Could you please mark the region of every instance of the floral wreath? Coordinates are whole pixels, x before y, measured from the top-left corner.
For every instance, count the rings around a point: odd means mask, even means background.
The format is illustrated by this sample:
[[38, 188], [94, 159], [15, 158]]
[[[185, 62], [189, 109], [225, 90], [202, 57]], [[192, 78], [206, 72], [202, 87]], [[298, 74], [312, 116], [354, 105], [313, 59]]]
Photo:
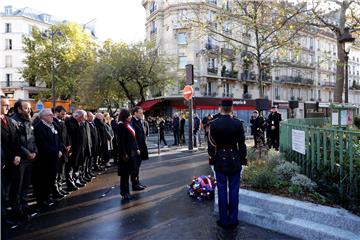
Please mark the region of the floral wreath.
[[191, 184], [187, 186], [189, 196], [198, 199], [200, 202], [204, 199], [212, 199], [214, 196], [214, 191], [216, 187], [216, 181], [214, 177], [210, 176], [205, 176], [203, 175], [199, 177], [194, 177]]

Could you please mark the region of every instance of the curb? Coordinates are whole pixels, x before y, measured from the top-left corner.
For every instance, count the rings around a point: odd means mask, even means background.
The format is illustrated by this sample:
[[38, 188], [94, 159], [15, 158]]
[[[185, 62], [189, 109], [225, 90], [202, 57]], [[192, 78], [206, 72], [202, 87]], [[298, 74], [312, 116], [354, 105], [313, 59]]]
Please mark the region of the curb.
[[[241, 221], [255, 225], [301, 239], [311, 240], [315, 239], [322, 240], [360, 240], [360, 217], [357, 216], [342, 208], [335, 208], [291, 199], [243, 189], [239, 189], [239, 217]], [[218, 206], [215, 202], [215, 211], [218, 212]]]

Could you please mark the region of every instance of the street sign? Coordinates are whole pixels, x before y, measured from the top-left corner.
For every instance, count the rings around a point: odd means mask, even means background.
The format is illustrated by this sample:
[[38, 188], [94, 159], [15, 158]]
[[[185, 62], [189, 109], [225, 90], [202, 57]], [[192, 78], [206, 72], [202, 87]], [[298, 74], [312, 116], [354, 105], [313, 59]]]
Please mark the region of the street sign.
[[193, 94], [193, 90], [192, 86], [187, 85], [187, 86], [184, 87], [183, 94], [184, 99], [188, 101], [188, 100], [192, 99]]
[[44, 108], [44, 105], [41, 100], [38, 100], [37, 105], [36, 103], [36, 108], [39, 112], [40, 111]]

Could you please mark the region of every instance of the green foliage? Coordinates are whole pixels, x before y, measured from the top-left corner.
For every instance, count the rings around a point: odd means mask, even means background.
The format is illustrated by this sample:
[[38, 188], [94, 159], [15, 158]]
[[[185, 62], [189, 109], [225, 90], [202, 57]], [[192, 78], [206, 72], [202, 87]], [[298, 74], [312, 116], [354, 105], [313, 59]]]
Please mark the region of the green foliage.
[[[75, 99], [79, 90], [80, 83], [83, 79], [83, 74], [87, 72], [88, 68], [95, 63], [96, 51], [96, 44], [94, 39], [88, 34], [83, 31], [80, 25], [73, 23], [65, 23], [52, 26], [49, 30], [54, 33], [54, 51], [52, 51], [52, 44], [51, 35], [44, 37], [40, 31], [35, 29], [32, 33], [32, 36], [23, 36], [24, 49], [26, 56], [24, 62], [27, 66], [20, 71], [25, 80], [32, 84], [39, 84], [51, 88], [52, 62], [53, 58], [55, 65], [55, 76], [56, 96], [66, 99], [71, 97]], [[49, 90], [42, 93], [42, 97], [48, 98], [50, 94]], [[62, 34], [57, 34], [58, 31]]]
[[271, 168], [274, 168], [279, 165], [283, 163], [284, 163], [284, 155], [280, 153], [280, 152], [273, 149], [271, 149], [267, 152], [267, 156], [266, 158], [268, 163]]
[[302, 188], [298, 185], [293, 185], [293, 184], [289, 186], [288, 191], [291, 193], [297, 194], [302, 192]]
[[248, 147], [247, 150], [247, 158], [249, 162], [257, 160], [257, 154], [255, 149], [253, 148]]
[[95, 84], [109, 86], [118, 91], [121, 91], [126, 98], [134, 105], [139, 101], [145, 101], [148, 93], [152, 90], [164, 89], [166, 87], [171, 84], [171, 77], [167, 74], [170, 61], [159, 56], [152, 43], [146, 42], [130, 45], [123, 43], [114, 43], [108, 39], [103, 45], [98, 55], [98, 62], [94, 71]]
[[317, 186], [316, 183], [306, 176], [301, 174], [295, 174], [291, 179], [291, 184], [292, 186], [296, 186], [300, 188], [302, 193], [304, 191], [310, 192], [314, 191]]
[[275, 172], [279, 178], [280, 179], [285, 181], [289, 181], [295, 174], [300, 172], [300, 167], [294, 162], [288, 162], [286, 161], [281, 164], [275, 167]]
[[253, 173], [255, 174], [251, 177], [250, 182], [252, 186], [256, 188], [260, 188], [265, 189], [270, 188], [275, 186], [277, 182], [277, 177], [275, 173], [270, 169], [266, 167], [263, 168], [256, 172]]

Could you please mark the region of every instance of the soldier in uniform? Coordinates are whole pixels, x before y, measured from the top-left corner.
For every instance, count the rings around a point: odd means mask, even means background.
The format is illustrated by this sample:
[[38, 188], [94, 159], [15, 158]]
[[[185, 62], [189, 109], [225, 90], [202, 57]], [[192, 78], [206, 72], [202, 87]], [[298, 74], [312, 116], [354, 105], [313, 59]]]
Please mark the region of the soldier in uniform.
[[238, 224], [238, 211], [240, 179], [240, 173], [243, 165], [247, 165], [245, 138], [244, 130], [242, 122], [236, 118], [231, 117], [232, 107], [233, 103], [232, 100], [223, 100], [221, 103], [221, 115], [210, 123], [209, 130], [209, 143], [208, 147], [209, 159], [210, 164], [214, 166], [216, 176], [218, 191], [218, 202], [220, 218], [217, 223], [220, 227], [227, 228], [235, 228]]
[[281, 114], [277, 112], [277, 107], [275, 106], [271, 108], [271, 112], [268, 117], [267, 121], [268, 127], [268, 131], [270, 136], [270, 142], [269, 147], [272, 148], [272, 147], [276, 149], [278, 152], [279, 148], [279, 143], [280, 125], [280, 121], [282, 121]]

